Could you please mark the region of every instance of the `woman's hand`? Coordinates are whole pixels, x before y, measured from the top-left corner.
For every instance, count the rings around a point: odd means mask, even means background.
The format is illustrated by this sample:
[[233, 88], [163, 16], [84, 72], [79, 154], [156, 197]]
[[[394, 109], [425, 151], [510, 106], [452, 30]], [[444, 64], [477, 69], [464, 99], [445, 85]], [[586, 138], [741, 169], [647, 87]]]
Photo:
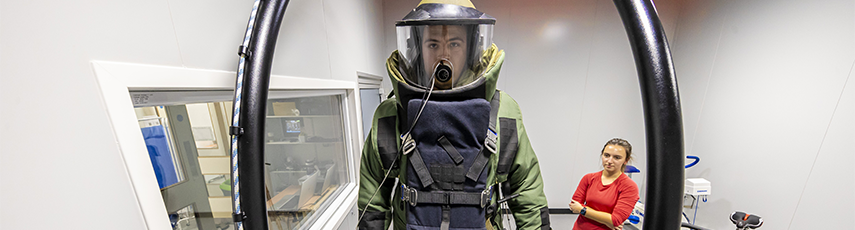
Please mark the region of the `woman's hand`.
[[569, 206], [570, 208], [572, 213], [577, 214], [579, 214], [581, 211], [583, 207], [580, 203], [574, 200], [571, 200], [570, 204], [569, 202]]
[[615, 230], [622, 230], [623, 229], [623, 225], [618, 225], [620, 226], [616, 226], [612, 229]]

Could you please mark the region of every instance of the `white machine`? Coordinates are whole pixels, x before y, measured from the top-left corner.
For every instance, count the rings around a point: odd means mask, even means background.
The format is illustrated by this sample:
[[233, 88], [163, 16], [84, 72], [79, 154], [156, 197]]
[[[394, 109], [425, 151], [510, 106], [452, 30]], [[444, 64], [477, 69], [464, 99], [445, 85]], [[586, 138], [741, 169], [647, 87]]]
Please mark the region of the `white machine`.
[[694, 196], [707, 195], [711, 195], [711, 182], [703, 178], [688, 178], [685, 183], [684, 190], [685, 194]]
[[[711, 182], [703, 178], [687, 178], [684, 184], [684, 199], [690, 197], [692, 198], [690, 205], [684, 205], [685, 208], [695, 209], [695, 214], [693, 217], [697, 215], [697, 207], [700, 199], [706, 202], [707, 196], [711, 195]], [[640, 200], [637, 201], [629, 218], [624, 222], [624, 226], [632, 226], [628, 229], [636, 228], [634, 229], [641, 229], [644, 217], [644, 205]], [[688, 159], [694, 159], [694, 161], [684, 167], [687, 168], [694, 166], [700, 161], [700, 158], [696, 156], [687, 156]], [[690, 220], [684, 211], [683, 215], [685, 218], [685, 224], [693, 225], [694, 220]], [[636, 173], [641, 171], [634, 168], [634, 170], [630, 172], [628, 167], [627, 173]], [[687, 229], [700, 229], [690, 227]]]

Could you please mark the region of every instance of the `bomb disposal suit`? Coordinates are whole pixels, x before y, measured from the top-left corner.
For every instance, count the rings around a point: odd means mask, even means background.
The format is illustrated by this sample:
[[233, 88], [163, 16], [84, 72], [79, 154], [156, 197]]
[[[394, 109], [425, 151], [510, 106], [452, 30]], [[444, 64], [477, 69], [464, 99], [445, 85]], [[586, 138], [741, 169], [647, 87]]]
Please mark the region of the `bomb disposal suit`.
[[549, 229], [548, 209], [538, 162], [525, 131], [519, 106], [509, 95], [496, 89], [496, 84], [505, 54], [493, 44], [491, 38], [495, 19], [475, 9], [469, 1], [444, 2], [424, 0], [402, 20], [397, 22], [398, 48], [387, 60], [387, 70], [394, 89], [394, 97], [383, 101], [375, 111], [370, 132], [363, 149], [361, 160], [358, 206], [360, 214], [359, 229], [387, 230], [392, 223], [395, 230], [462, 229], [502, 229], [501, 205], [505, 203], [513, 215], [518, 229]]

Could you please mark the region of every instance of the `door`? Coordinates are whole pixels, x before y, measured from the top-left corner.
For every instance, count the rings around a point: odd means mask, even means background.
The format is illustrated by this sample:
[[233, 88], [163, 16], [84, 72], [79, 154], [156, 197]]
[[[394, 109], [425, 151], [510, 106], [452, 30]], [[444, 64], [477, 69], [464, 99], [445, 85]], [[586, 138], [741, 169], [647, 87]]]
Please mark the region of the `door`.
[[216, 230], [210, 206], [208, 201], [207, 190], [205, 179], [201, 172], [198, 160], [198, 155], [187, 110], [185, 105], [176, 105], [174, 106], [164, 106], [170, 131], [181, 166], [184, 171], [184, 181], [180, 182], [168, 187], [164, 188], [161, 192], [174, 229], [190, 230], [194, 229], [211, 230]]
[[361, 88], [360, 91], [361, 104], [362, 114], [363, 134], [363, 139], [367, 138], [372, 125], [373, 115], [375, 110], [379, 105], [382, 100], [382, 96], [380, 92], [379, 88]]

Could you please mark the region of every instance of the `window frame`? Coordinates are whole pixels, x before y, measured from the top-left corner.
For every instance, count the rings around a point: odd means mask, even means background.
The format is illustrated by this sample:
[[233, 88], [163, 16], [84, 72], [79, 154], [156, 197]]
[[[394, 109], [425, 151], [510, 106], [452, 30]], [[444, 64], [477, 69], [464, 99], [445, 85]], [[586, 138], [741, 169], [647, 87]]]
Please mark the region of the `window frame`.
[[[91, 63], [114, 135], [117, 147], [121, 153], [146, 229], [170, 229], [170, 224], [166, 210], [134, 111], [134, 102], [131, 93], [142, 91], [211, 91], [234, 90], [236, 72], [215, 70], [104, 61], [92, 61]], [[348, 81], [276, 75], [271, 75], [269, 90], [274, 91], [317, 91], [336, 90], [340, 91], [345, 136], [346, 162], [348, 170], [347, 182], [343, 183], [341, 192], [322, 213], [315, 213], [316, 218], [330, 221], [313, 223], [308, 229], [335, 229], [340, 225], [356, 202], [358, 190], [358, 161], [363, 144], [359, 92], [359, 87], [357, 81]]]

